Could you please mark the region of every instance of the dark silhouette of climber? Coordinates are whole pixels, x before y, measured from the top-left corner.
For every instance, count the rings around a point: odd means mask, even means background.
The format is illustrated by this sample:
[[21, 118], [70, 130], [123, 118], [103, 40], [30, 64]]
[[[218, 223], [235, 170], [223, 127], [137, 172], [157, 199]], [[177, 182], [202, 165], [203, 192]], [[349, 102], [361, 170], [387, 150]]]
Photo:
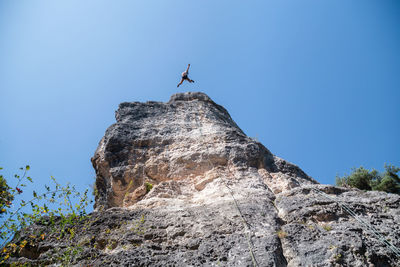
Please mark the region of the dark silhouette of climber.
[[182, 74], [182, 76], [181, 80], [177, 86], [178, 88], [184, 81], [185, 80], [186, 80], [191, 83], [193, 83], [195, 82], [188, 77], [190, 65], [189, 63], [187, 68], [186, 71], [185, 70]]

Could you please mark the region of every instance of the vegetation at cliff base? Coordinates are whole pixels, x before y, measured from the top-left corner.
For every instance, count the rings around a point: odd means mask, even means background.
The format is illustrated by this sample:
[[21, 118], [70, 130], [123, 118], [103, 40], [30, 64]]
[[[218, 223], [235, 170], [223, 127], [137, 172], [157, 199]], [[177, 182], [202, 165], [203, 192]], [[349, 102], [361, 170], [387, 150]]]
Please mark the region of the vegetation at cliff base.
[[[3, 175], [0, 174], [0, 216], [2, 216], [2, 214], [6, 212], [7, 208], [9, 208], [14, 198], [14, 197], [10, 190], [12, 189], [10, 188], [12, 187], [8, 186], [7, 182], [4, 178]], [[2, 169], [1, 167], [0, 170]]]
[[336, 183], [338, 186], [349, 187], [357, 188], [363, 190], [371, 190], [382, 191], [390, 193], [400, 194], [400, 178], [399, 176], [400, 168], [392, 165], [385, 165], [385, 172], [379, 172], [376, 170], [372, 170], [370, 171], [362, 167], [356, 168], [353, 169], [351, 175], [346, 175], [342, 177], [336, 177]]
[[[66, 233], [73, 234], [71, 231], [75, 224], [86, 217], [86, 208], [90, 202], [87, 190], [82, 193], [77, 191], [74, 186], [59, 184], [54, 177], [51, 176], [50, 185], [45, 185], [42, 192], [31, 191], [28, 187], [35, 181], [27, 174], [30, 169], [29, 165], [20, 169], [20, 174], [15, 174], [13, 179], [7, 180], [0, 174], [0, 215], [1, 219], [0, 226], [0, 264], [4, 264], [6, 260], [24, 250], [25, 246], [35, 247], [39, 240], [44, 240], [49, 233], [55, 234], [61, 237], [66, 235]], [[29, 240], [18, 240], [20, 233], [30, 225], [46, 220], [48, 228], [48, 232], [38, 233], [31, 235]]]

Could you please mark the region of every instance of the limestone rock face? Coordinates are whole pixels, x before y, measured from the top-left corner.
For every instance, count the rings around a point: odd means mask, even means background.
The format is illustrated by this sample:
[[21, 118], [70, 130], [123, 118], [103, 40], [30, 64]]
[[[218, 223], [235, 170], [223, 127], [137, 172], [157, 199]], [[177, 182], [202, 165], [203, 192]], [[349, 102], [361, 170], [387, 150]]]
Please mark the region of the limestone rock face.
[[[117, 122], [108, 128], [98, 147], [92, 160], [97, 175], [96, 182], [97, 193], [96, 200], [96, 208], [128, 207], [145, 200], [142, 204], [148, 203], [161, 204], [163, 199], [173, 198], [192, 203], [197, 202], [199, 196], [205, 196], [202, 192], [208, 184], [216, 179], [222, 179], [227, 182], [235, 178], [240, 179], [250, 175], [265, 182], [276, 193], [296, 187], [302, 184], [317, 183], [296, 166], [276, 157], [260, 143], [246, 136], [222, 106], [216, 104], [204, 93], [175, 93], [167, 103], [155, 102], [140, 103], [136, 102], [120, 104], [116, 114]], [[145, 189], [145, 184], [153, 184], [153, 190], [148, 195]]]
[[[382, 242], [360, 222], [373, 226], [385, 240], [394, 246], [400, 247], [400, 196], [379, 192], [367, 192], [319, 184], [296, 166], [274, 155], [260, 143], [246, 136], [235, 123], [224, 108], [216, 104], [204, 93], [181, 93], [172, 96], [169, 102], [121, 103], [116, 113], [116, 123], [110, 126], [101, 140], [92, 160], [96, 173], [96, 198], [95, 211], [86, 218], [67, 228], [62, 239], [54, 227], [50, 230], [45, 220], [24, 230], [12, 241], [17, 244], [39, 233], [45, 233], [46, 238], [24, 248], [6, 262], [42, 266], [288, 266], [396, 266], [399, 262], [395, 252]], [[350, 214], [350, 209], [356, 216]]]

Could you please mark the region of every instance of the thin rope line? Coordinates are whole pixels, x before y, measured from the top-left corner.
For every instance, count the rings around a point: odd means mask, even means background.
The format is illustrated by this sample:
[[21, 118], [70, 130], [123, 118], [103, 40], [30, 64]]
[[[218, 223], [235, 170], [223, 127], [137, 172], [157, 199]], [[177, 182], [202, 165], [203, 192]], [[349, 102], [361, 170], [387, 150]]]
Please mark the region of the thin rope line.
[[363, 226], [370, 232], [382, 243], [391, 250], [392, 250], [395, 255], [400, 258], [400, 250], [389, 241], [382, 236], [376, 229], [376, 228], [367, 222], [365, 221], [359, 216], [350, 208], [346, 205], [342, 203], [334, 198], [328, 195], [324, 192], [318, 189], [314, 188], [312, 189], [316, 191], [316, 192], [326, 198], [331, 200], [335, 202], [344, 210], [354, 218]]
[[[229, 191], [232, 198], [244, 225], [246, 230], [246, 235], [248, 243], [248, 245], [252, 261], [254, 267], [257, 267], [258, 265], [254, 254], [253, 249], [254, 244], [252, 243], [251, 236], [251, 231], [249, 227], [249, 224], [244, 217], [234, 196], [232, 191], [225, 182], [225, 181], [221, 179]], [[198, 128], [199, 128], [201, 134], [203, 137], [203, 133], [201, 127], [201, 126], [197, 119], [197, 116], [195, 116], [195, 120]], [[214, 169], [214, 165], [210, 160], [208, 157], [207, 159], [212, 168], [213, 169]], [[207, 145], [206, 147], [208, 155], [209, 153], [209, 149]], [[204, 114], [199, 115], [204, 117]]]
[[[382, 243], [391, 250], [392, 250], [395, 255], [400, 258], [400, 250], [396, 247], [389, 241], [384, 238], [372, 225], [366, 222], [362, 219], [350, 208], [346, 205], [341, 203], [337, 200], [329, 196], [324, 192], [318, 189], [313, 188], [316, 192], [326, 198], [331, 200], [335, 202], [344, 210], [351, 216], [354, 218], [363, 226], [370, 232]], [[233, 192], [223, 180], [222, 180], [224, 184], [228, 189], [238, 211], [244, 224], [247, 231], [246, 235], [248, 240], [248, 244], [252, 260], [254, 266], [259, 266], [256, 260], [252, 249], [253, 245], [250, 235], [251, 231], [248, 223], [244, 217], [234, 196]], [[195, 116], [196, 123], [202, 136], [202, 131], [201, 126], [196, 117]], [[213, 163], [207, 158], [213, 169], [215, 167]], [[207, 145], [207, 153], [208, 151], [208, 147]]]
[[253, 266], [258, 266], [253, 250], [253, 248], [254, 244], [252, 242], [250, 234], [251, 234], [251, 231], [249, 227], [249, 224], [244, 217], [235, 198], [233, 194], [233, 191], [229, 188], [225, 182], [224, 183], [225, 187], [226, 186], [230, 193], [232, 198], [233, 198], [235, 205], [241, 217], [243, 223], [246, 229], [247, 230], [246, 235], [251, 256], [253, 264]]

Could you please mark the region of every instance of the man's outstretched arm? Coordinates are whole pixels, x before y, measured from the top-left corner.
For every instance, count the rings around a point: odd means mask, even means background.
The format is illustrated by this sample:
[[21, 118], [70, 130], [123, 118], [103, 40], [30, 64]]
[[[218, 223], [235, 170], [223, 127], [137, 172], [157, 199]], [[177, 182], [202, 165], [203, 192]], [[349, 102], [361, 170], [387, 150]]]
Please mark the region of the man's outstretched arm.
[[190, 64], [189, 63], [186, 71], [187, 73], [190, 67]]

